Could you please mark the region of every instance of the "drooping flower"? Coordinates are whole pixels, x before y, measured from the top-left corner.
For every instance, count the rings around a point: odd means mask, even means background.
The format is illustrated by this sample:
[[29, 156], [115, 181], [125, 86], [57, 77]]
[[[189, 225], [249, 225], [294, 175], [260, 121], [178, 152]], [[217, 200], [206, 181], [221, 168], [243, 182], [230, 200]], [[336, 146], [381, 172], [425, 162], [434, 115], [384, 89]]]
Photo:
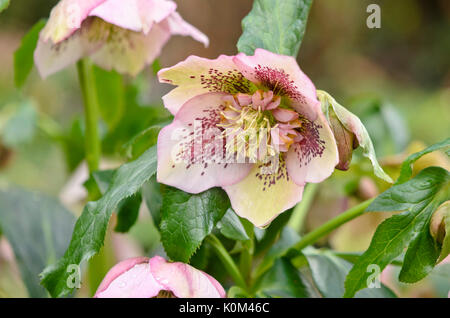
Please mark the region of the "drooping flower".
[[321, 110], [314, 85], [300, 69], [294, 58], [275, 54], [262, 49], [257, 49], [254, 56], [248, 56], [242, 53], [235, 56], [222, 55], [213, 60], [193, 56], [170, 68], [161, 70], [158, 75], [160, 81], [178, 86], [163, 98], [166, 107], [175, 117], [173, 122], [161, 131], [158, 140], [158, 164], [157, 175], [158, 181], [190, 193], [198, 193], [213, 187], [222, 187], [227, 193], [235, 212], [260, 227], [266, 226], [278, 215], [301, 201], [304, 185], [309, 182], [316, 183], [322, 181], [331, 175], [338, 161], [337, 146], [330, 127]]
[[182, 19], [176, 11], [176, 4], [171, 0], [61, 0], [52, 10], [49, 20], [41, 33], [35, 53], [35, 63], [42, 77], [46, 77], [62, 69], [84, 57], [89, 56], [97, 65], [108, 70], [113, 69], [123, 74], [136, 75], [147, 65], [153, 62], [160, 53], [162, 48], [172, 35], [181, 35], [190, 36], [208, 46], [208, 39], [205, 35]]
[[155, 297], [162, 298], [225, 298], [226, 294], [222, 286], [211, 276], [186, 264], [177, 262], [173, 263], [168, 262], [163, 258], [159, 256], [155, 256], [150, 259], [145, 257], [134, 258], [125, 260], [115, 265], [107, 274], [100, 285], [94, 297], [97, 298], [151, 298]]

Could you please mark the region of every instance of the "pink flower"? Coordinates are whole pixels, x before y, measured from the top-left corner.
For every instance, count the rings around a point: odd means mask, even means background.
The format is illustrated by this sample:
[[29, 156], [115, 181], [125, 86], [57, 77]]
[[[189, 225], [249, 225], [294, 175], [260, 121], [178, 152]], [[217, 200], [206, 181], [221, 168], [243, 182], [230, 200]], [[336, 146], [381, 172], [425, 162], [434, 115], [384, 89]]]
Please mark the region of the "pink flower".
[[226, 294], [222, 286], [211, 276], [184, 263], [173, 263], [167, 262], [163, 257], [155, 256], [151, 259], [144, 257], [133, 258], [121, 262], [114, 266], [107, 274], [100, 285], [94, 297], [97, 298], [148, 298], [157, 297], [170, 298], [174, 297], [181, 298], [225, 298]]
[[98, 65], [108, 70], [113, 69], [121, 73], [136, 75], [160, 54], [162, 48], [173, 34], [188, 35], [208, 46], [208, 38], [194, 27], [183, 20], [176, 11], [176, 4], [172, 1], [166, 0], [62, 0], [53, 8], [48, 22], [42, 32], [35, 53], [35, 62], [42, 77], [46, 77], [62, 69], [84, 57], [89, 56]]
[[294, 58], [275, 54], [258, 48], [253, 57], [241, 53], [236, 56], [219, 56], [215, 61], [193, 56], [170, 68], [161, 70], [158, 75], [160, 81], [179, 86], [163, 97], [166, 108], [175, 116], [173, 123], [163, 129], [158, 137], [158, 164], [157, 175], [158, 181], [190, 193], [199, 193], [213, 187], [221, 187], [227, 192], [236, 213], [260, 227], [266, 226], [278, 215], [301, 201], [304, 186], [307, 182], [318, 183], [331, 175], [338, 161], [337, 146], [330, 127], [321, 110], [314, 85], [300, 69]]

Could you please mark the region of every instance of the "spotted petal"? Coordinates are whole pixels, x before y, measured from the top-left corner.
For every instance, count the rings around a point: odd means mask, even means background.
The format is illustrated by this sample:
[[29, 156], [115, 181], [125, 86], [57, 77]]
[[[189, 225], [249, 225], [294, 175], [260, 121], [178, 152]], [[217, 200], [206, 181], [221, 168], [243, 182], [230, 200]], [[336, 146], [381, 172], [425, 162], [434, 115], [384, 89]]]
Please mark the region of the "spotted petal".
[[63, 69], [64, 68], [76, 62], [83, 57], [88, 55], [94, 52], [102, 46], [108, 33], [104, 23], [99, 20], [87, 20], [83, 22], [83, 26], [68, 38], [54, 45], [51, 41], [45, 41], [41, 38], [38, 42], [34, 55], [35, 63], [40, 75], [44, 78]]
[[165, 106], [171, 113], [175, 115], [183, 105], [186, 102], [195, 96], [210, 92], [247, 93], [251, 91], [252, 85], [238, 70], [231, 56], [222, 55], [213, 60], [192, 56], [170, 68], [162, 69], [158, 74], [159, 81], [163, 83], [167, 83], [178, 86], [166, 95], [163, 98]]
[[200, 193], [212, 187], [230, 185], [240, 181], [249, 173], [252, 164], [227, 162], [224, 146], [224, 141], [219, 130], [215, 126], [220, 120], [220, 107], [223, 102], [224, 93], [209, 93], [195, 97], [186, 103], [178, 113], [173, 123], [161, 130], [158, 139], [158, 159], [157, 176], [158, 182], [173, 186], [190, 193]]
[[155, 256], [150, 261], [150, 267], [153, 277], [162, 285], [164, 290], [171, 291], [177, 298], [224, 298], [226, 294], [222, 286], [211, 276], [186, 264], [178, 262], [170, 263], [161, 257]]
[[59, 43], [64, 40], [74, 33], [78, 29], [80, 28], [83, 22], [92, 10], [107, 0], [61, 0], [52, 10], [48, 21], [41, 33], [41, 40], [47, 43], [50, 39], [53, 44]]
[[332, 132], [323, 114], [319, 111], [317, 120], [313, 122], [307, 121], [302, 121], [302, 133], [303, 139], [297, 143], [292, 145], [288, 152], [286, 162], [288, 171], [294, 182], [299, 185], [303, 185], [307, 182], [316, 183], [320, 182], [329, 177], [333, 172], [339, 160], [337, 146]]
[[109, 35], [103, 46], [91, 55], [91, 59], [98, 65], [105, 69], [109, 70], [113, 69], [122, 74], [129, 74], [134, 76], [141, 72], [145, 66], [151, 63], [160, 53], [163, 47], [170, 38], [170, 33], [167, 29], [156, 24], [152, 27], [150, 32], [146, 35], [141, 32], [137, 32], [121, 28], [108, 24], [110, 27]]
[[387, 175], [378, 163], [373, 145], [369, 135], [365, 127], [359, 118], [338, 103], [336, 101], [333, 97], [324, 91], [318, 91], [317, 94], [322, 104], [322, 108], [325, 115], [329, 114], [330, 110], [334, 112], [339, 120], [345, 128], [354, 133], [357, 139], [359, 144], [363, 149], [363, 153], [371, 162], [376, 176], [390, 183], [394, 181]]
[[292, 107], [312, 121], [316, 119], [318, 110], [320, 110], [320, 104], [317, 100], [315, 86], [307, 76], [302, 72], [294, 58], [290, 56], [279, 55], [263, 49], [256, 49], [254, 56], [248, 56], [243, 53], [238, 54], [234, 59], [234, 61], [240, 70], [248, 80], [263, 86], [271, 90], [276, 94], [283, 95], [289, 97]]
[[230, 199], [234, 211], [240, 216], [247, 219], [258, 227], [262, 227], [266, 226], [281, 213], [291, 208], [301, 201], [304, 187], [294, 183], [291, 178], [287, 176], [287, 171], [285, 165], [281, 164], [274, 174], [273, 172], [261, 170], [265, 168], [257, 165], [256, 164], [245, 179], [238, 183], [233, 185], [223, 187]]

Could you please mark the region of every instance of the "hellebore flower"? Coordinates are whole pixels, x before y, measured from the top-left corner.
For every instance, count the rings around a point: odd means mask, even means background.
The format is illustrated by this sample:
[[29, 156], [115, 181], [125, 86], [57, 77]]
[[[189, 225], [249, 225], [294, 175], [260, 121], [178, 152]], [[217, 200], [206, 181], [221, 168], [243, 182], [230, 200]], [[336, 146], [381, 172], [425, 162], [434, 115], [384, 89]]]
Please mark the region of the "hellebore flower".
[[62, 69], [84, 57], [89, 56], [96, 64], [105, 69], [109, 70], [113, 69], [122, 74], [136, 75], [147, 65], [153, 62], [160, 53], [162, 48], [172, 35], [178, 34], [192, 37], [208, 46], [208, 38], [202, 33], [191, 25], [184, 21], [176, 11], [176, 4], [171, 0], [61, 0], [52, 10], [48, 21], [41, 33], [35, 53], [35, 63], [42, 77], [46, 77]]
[[94, 297], [97, 298], [150, 298], [154, 297], [161, 298], [225, 298], [226, 294], [222, 286], [211, 276], [186, 264], [177, 262], [173, 263], [168, 262], [163, 258], [159, 256], [155, 256], [150, 259], [145, 257], [141, 257], [125, 260], [115, 265], [107, 274], [100, 285]]
[[173, 67], [161, 70], [158, 75], [160, 82], [179, 86], [163, 97], [166, 108], [175, 116], [174, 121], [160, 132], [158, 139], [158, 162], [157, 177], [158, 181], [190, 193], [199, 193], [213, 187], [222, 187], [227, 193], [235, 212], [260, 227], [266, 226], [278, 215], [301, 201], [304, 186], [307, 182], [318, 183], [330, 176], [338, 162], [338, 152], [333, 134], [321, 110], [321, 103], [317, 100], [315, 86], [300, 69], [294, 58], [275, 54], [259, 48], [252, 57], [241, 53], [235, 56], [222, 55], [213, 60], [192, 56]]

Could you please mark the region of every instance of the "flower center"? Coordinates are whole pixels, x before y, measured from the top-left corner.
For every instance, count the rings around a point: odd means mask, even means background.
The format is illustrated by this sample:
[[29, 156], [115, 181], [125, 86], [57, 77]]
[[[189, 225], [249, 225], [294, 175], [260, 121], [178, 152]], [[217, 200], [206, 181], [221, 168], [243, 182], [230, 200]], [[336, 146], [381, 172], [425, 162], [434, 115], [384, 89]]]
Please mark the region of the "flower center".
[[292, 110], [279, 107], [282, 99], [278, 96], [274, 96], [272, 91], [264, 92], [259, 90], [252, 95], [248, 95], [240, 93], [225, 98], [225, 108], [220, 113], [222, 121], [217, 126], [223, 129], [222, 134], [226, 139], [226, 147], [227, 157], [232, 156], [240, 158], [245, 158], [252, 162], [263, 162], [269, 158], [279, 155], [283, 152], [287, 152], [292, 144], [302, 138], [300, 134], [296, 129], [301, 127], [301, 123], [298, 113]]

